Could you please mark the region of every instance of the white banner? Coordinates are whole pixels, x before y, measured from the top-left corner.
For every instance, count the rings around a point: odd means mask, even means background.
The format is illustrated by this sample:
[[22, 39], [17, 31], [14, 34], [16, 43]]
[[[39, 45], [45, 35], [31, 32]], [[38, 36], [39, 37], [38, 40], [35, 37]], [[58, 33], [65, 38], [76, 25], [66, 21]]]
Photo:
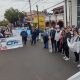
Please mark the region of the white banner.
[[74, 42], [73, 43], [68, 41], [67, 39], [67, 41], [68, 45], [71, 51], [75, 52], [80, 53], [80, 41]]
[[16, 48], [23, 47], [22, 40], [23, 39], [19, 36], [17, 37], [4, 38], [2, 39], [1, 37], [0, 42], [0, 50], [2, 50], [12, 49]]

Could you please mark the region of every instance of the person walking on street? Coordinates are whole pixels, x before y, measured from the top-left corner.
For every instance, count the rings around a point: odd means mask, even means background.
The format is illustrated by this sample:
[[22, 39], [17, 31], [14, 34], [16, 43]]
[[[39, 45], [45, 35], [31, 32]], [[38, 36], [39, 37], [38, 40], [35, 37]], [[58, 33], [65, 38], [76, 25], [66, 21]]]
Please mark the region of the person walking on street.
[[25, 29], [23, 29], [20, 35], [22, 36], [22, 40], [24, 45], [26, 45], [27, 39], [27, 31], [26, 33]]
[[49, 38], [48, 40], [49, 34], [47, 29], [46, 28], [43, 34], [43, 38], [44, 44], [44, 48], [48, 49], [48, 42]]
[[36, 30], [33, 28], [31, 32], [31, 36], [32, 40], [31, 41], [31, 45], [37, 44], [36, 43]]

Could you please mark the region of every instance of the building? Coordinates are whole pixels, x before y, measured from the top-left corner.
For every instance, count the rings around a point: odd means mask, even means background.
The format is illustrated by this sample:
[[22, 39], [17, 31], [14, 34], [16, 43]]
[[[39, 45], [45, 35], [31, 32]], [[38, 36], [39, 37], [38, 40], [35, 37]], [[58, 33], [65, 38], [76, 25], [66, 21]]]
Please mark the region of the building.
[[57, 22], [61, 20], [62, 21], [64, 21], [64, 6], [62, 6], [64, 5], [57, 7], [52, 10], [53, 11], [53, 15], [55, 18], [56, 23]]
[[70, 26], [74, 25], [78, 27], [80, 27], [80, 0], [65, 0], [64, 12], [64, 16], [65, 26], [68, 25], [66, 26]]

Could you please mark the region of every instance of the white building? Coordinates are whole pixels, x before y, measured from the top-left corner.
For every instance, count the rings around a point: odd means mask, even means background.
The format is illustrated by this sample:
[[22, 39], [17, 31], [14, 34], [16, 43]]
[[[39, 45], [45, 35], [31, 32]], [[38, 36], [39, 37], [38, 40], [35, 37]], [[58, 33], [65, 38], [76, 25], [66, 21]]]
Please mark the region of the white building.
[[[64, 20], [64, 2], [63, 1], [57, 4], [52, 7], [53, 14], [50, 14], [46, 15], [45, 20], [46, 21], [51, 21], [49, 20], [53, 21], [57, 22], [56, 21], [58, 22], [60, 20], [64, 21], [62, 20]], [[57, 14], [54, 13], [58, 10], [60, 12]], [[63, 10], [63, 12], [61, 14], [60, 10]]]
[[[65, 0], [64, 12], [64, 16], [65, 26], [68, 25], [69, 26], [74, 25], [80, 27], [80, 0]], [[67, 7], [66, 8], [66, 6], [67, 6]]]

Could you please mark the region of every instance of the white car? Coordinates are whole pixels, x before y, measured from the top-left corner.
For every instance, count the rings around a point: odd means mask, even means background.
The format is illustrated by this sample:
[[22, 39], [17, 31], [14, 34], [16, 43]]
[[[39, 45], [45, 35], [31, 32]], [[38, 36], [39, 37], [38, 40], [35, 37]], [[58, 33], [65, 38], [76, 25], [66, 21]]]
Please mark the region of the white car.
[[80, 71], [68, 79], [66, 80], [80, 80]]

